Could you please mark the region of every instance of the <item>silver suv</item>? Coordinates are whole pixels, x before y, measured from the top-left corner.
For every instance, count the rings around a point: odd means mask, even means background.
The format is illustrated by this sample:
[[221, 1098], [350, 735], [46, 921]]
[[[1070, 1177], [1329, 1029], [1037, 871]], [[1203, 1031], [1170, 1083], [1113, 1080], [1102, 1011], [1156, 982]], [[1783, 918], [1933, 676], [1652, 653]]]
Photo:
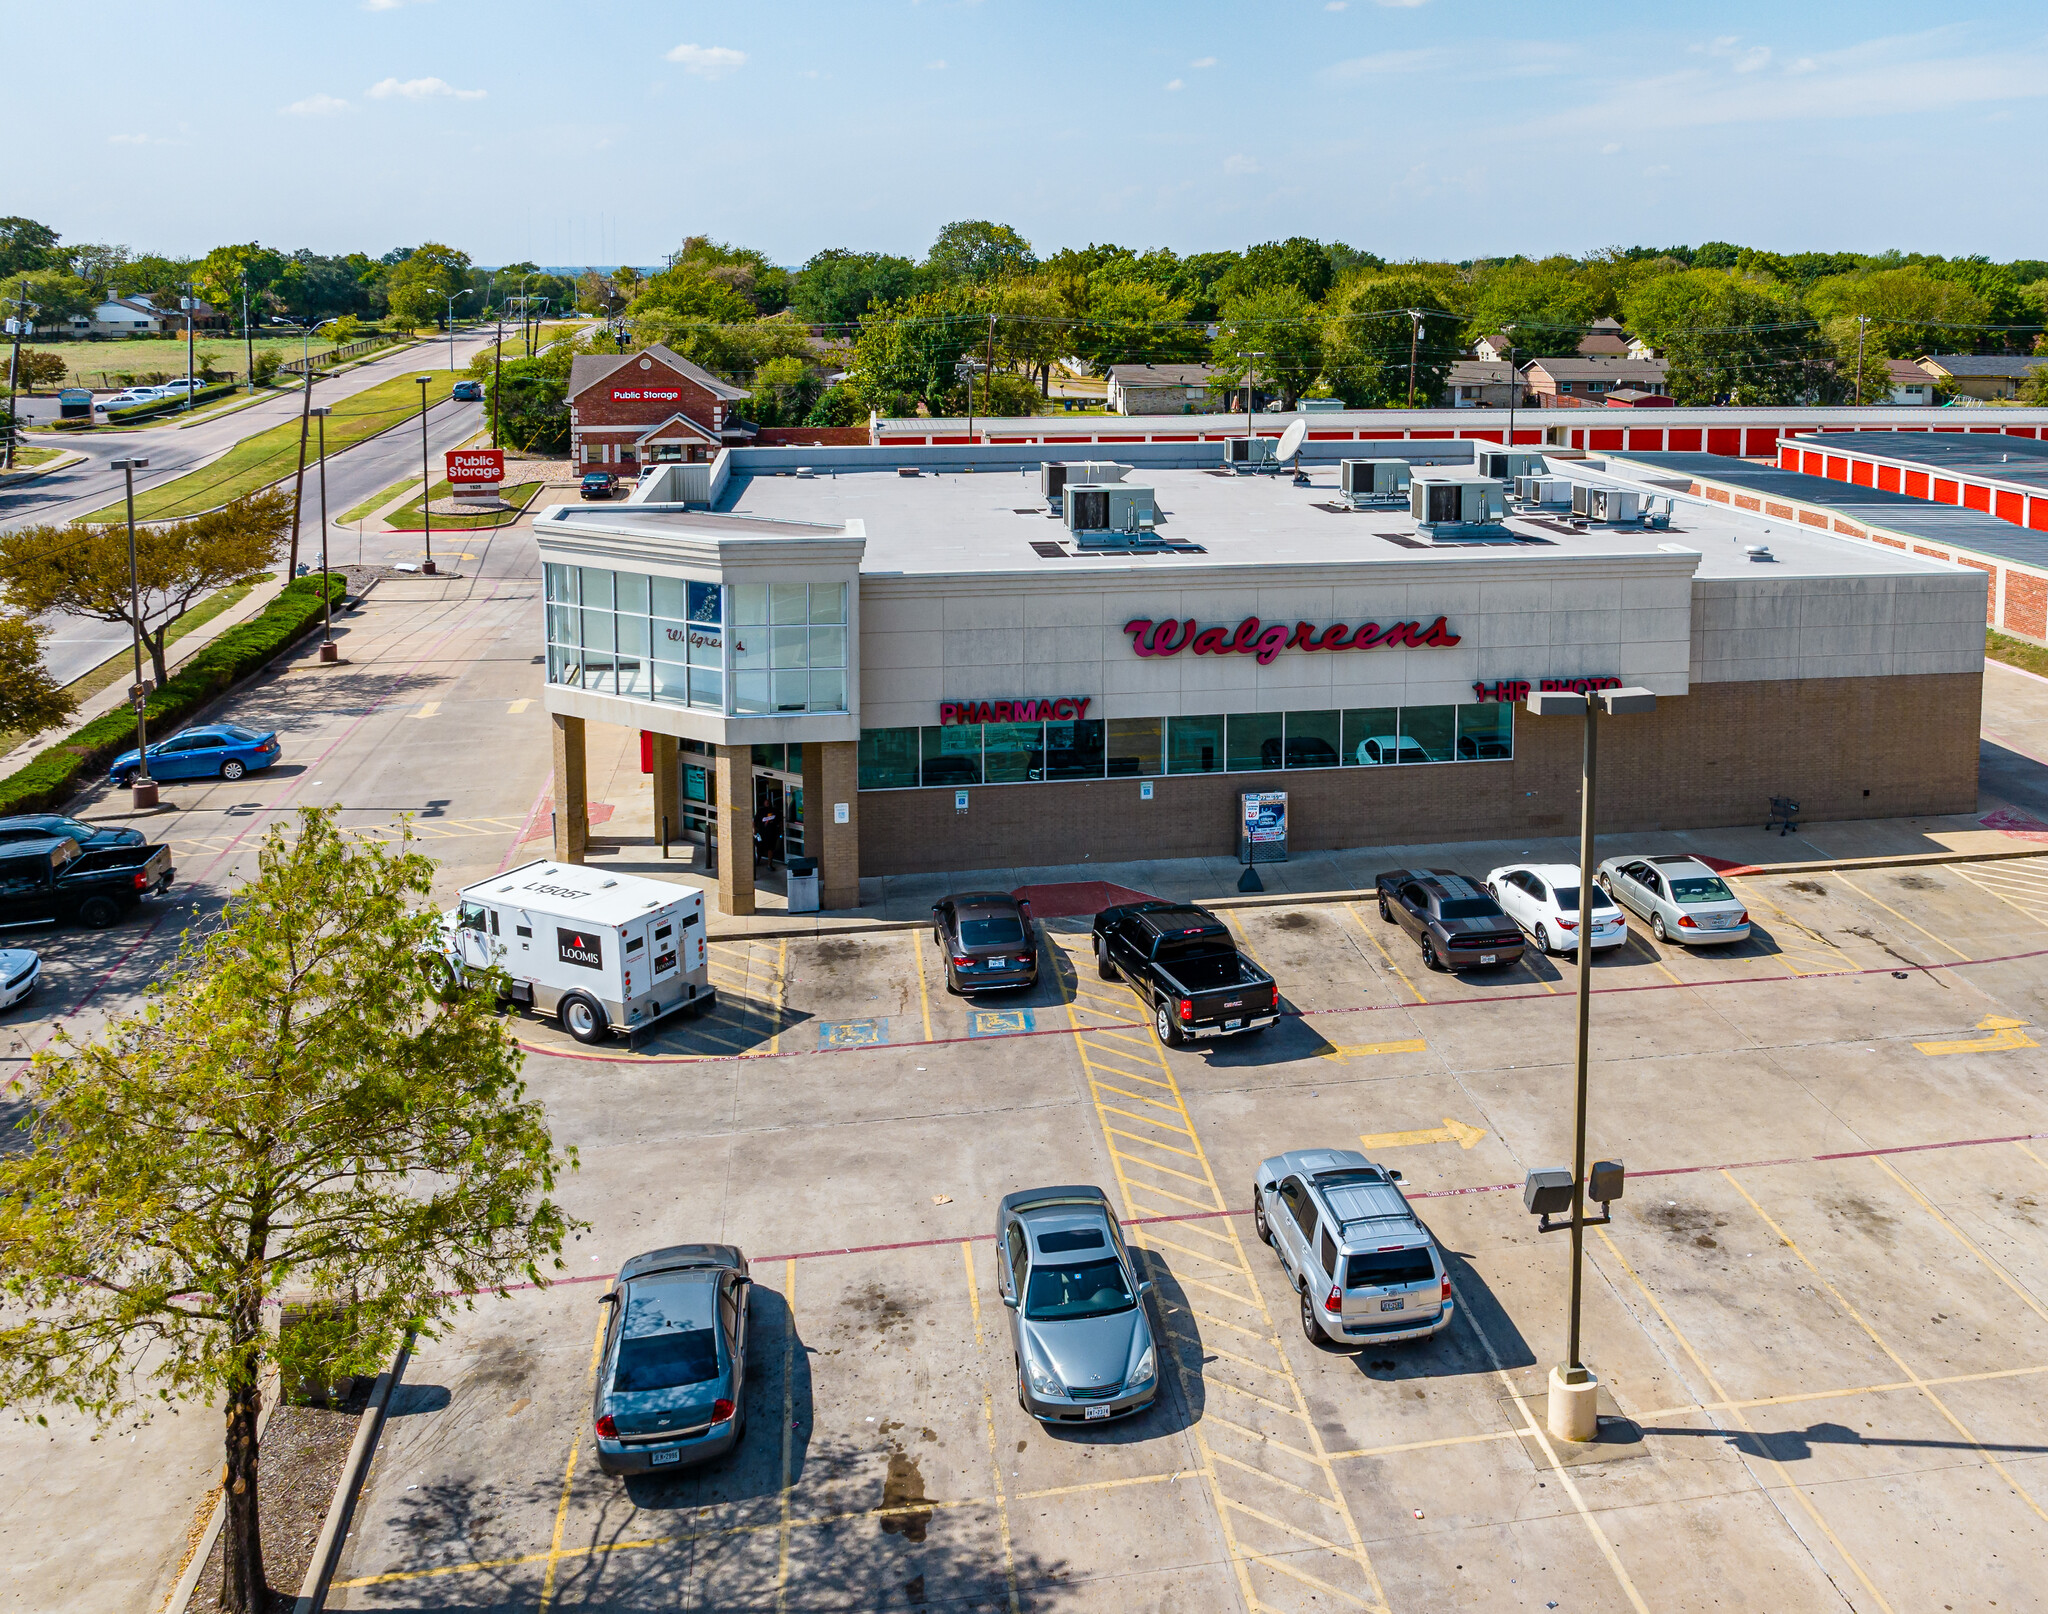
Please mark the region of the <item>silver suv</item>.
[[1358, 1346], [1429, 1337], [1449, 1326], [1453, 1313], [1452, 1286], [1432, 1236], [1410, 1209], [1400, 1188], [1401, 1172], [1387, 1169], [1350, 1150], [1297, 1150], [1269, 1158], [1258, 1166], [1254, 1194], [1255, 1223], [1261, 1239], [1274, 1248], [1298, 1293], [1303, 1334], [1313, 1343]]
[[1139, 1412], [1152, 1404], [1158, 1392], [1157, 1352], [1144, 1301], [1153, 1284], [1140, 1280], [1106, 1196], [1095, 1186], [1079, 1185], [1020, 1191], [1000, 1201], [997, 1228], [997, 1280], [1003, 1303], [1009, 1309], [1019, 1404], [1032, 1416], [1044, 1422], [1093, 1422]]

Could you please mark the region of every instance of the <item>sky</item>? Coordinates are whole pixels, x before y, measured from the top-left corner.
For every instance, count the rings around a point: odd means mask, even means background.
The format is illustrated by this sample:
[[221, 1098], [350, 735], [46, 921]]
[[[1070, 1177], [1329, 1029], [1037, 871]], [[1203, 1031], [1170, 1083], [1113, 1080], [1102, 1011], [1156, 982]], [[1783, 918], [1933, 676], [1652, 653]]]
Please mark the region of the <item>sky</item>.
[[190, 255], [230, 241], [343, 253], [442, 240], [483, 264], [656, 264], [691, 233], [752, 245], [791, 266], [830, 246], [920, 256], [947, 221], [986, 217], [1014, 225], [1042, 253], [1098, 241], [1199, 252], [1304, 234], [1399, 258], [1462, 258], [1726, 240], [1778, 250], [1902, 250], [2046, 258], [2048, 6], [1992, 0], [1681, 4], [1538, 0], [843, 0], [839, 3], [485, 0], [95, 0], [89, 25], [67, 6], [9, 7], [10, 83], [10, 135], [0, 212], [40, 218], [67, 239]]

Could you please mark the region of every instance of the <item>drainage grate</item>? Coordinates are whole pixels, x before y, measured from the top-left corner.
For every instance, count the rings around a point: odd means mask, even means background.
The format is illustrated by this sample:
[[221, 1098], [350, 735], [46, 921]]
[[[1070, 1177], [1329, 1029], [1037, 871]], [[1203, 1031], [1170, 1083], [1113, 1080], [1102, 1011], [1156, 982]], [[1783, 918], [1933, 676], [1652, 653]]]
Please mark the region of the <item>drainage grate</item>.
[[1067, 552], [1059, 543], [1050, 541], [1032, 541], [1030, 547], [1042, 558], [1066, 558]]

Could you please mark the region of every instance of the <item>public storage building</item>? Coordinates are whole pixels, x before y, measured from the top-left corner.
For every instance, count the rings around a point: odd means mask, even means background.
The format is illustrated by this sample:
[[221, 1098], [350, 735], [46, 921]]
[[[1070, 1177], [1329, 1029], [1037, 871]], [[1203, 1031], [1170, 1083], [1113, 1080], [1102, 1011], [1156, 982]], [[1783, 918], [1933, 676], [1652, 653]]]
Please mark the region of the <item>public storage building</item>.
[[[585, 720], [651, 731], [658, 813], [695, 839], [744, 847], [763, 791], [777, 791], [795, 848], [820, 859], [825, 908], [854, 906], [861, 876], [1231, 853], [1242, 790], [1286, 790], [1294, 848], [1566, 833], [1576, 823], [1580, 725], [1529, 717], [1517, 699], [1546, 681], [1617, 680], [1662, 696], [1655, 715], [1613, 721], [1603, 739], [1602, 831], [1764, 822], [1772, 795], [1794, 796], [1811, 819], [1951, 812], [1974, 808], [1986, 592], [1983, 572], [1707, 499], [1687, 467], [1553, 455], [1552, 474], [1671, 501], [1669, 526], [1577, 524], [1554, 504], [1479, 531], [1417, 524], [1407, 503], [1355, 508], [1341, 496], [1337, 446], [1310, 445], [1308, 480], [1234, 473], [1205, 445], [1126, 444], [1117, 463], [1071, 472], [1077, 483], [1120, 489], [1110, 530], [1075, 532], [1043, 493], [1045, 448], [1007, 445], [724, 450], [712, 464], [671, 467], [621, 505], [552, 507], [535, 522], [547, 596], [547, 703], [555, 719], [559, 857], [581, 856]], [[1474, 478], [1471, 443], [1374, 445], [1407, 458], [1426, 513], [1428, 482]], [[716, 858], [724, 911], [753, 911], [751, 858]]]

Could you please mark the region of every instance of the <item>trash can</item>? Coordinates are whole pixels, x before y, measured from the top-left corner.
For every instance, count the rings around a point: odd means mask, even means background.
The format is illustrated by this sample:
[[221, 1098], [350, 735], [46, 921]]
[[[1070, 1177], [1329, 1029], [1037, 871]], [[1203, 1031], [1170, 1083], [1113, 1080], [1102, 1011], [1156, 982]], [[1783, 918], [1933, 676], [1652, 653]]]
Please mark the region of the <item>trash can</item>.
[[818, 862], [815, 858], [793, 857], [787, 860], [787, 906], [789, 913], [816, 912], [820, 909]]

